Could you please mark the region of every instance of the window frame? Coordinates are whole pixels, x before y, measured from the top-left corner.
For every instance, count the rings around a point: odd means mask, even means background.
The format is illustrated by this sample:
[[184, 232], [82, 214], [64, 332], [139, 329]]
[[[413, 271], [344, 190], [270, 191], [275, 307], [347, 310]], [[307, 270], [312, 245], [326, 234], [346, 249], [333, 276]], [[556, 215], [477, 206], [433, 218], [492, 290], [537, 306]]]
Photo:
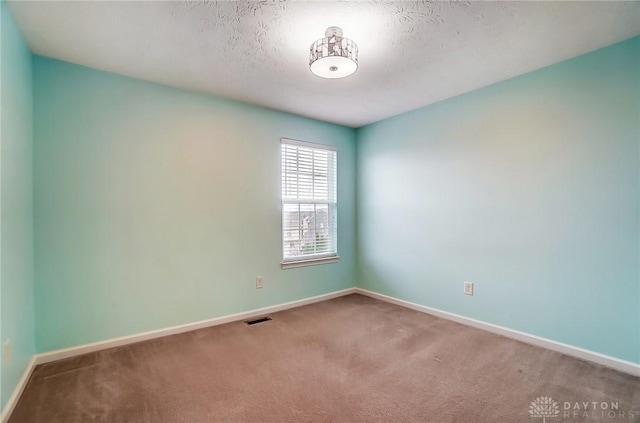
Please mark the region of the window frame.
[[[281, 268], [284, 269], [296, 268], [315, 265], [334, 263], [339, 261], [338, 248], [338, 233], [337, 229], [338, 201], [338, 168], [337, 147], [333, 145], [315, 143], [282, 137], [280, 141], [280, 199], [281, 205], [280, 216], [281, 226], [280, 230], [281, 242]], [[329, 151], [333, 153], [335, 166], [334, 173], [334, 192], [335, 201], [323, 201], [311, 200], [295, 201], [285, 200], [283, 182], [284, 177], [283, 168], [283, 145], [290, 145], [319, 150]], [[332, 245], [335, 245], [335, 252], [303, 255], [285, 258], [285, 204], [308, 204], [315, 205], [322, 204], [333, 205], [335, 216], [334, 227], [329, 228], [335, 236]], [[327, 208], [331, 211], [331, 205]]]

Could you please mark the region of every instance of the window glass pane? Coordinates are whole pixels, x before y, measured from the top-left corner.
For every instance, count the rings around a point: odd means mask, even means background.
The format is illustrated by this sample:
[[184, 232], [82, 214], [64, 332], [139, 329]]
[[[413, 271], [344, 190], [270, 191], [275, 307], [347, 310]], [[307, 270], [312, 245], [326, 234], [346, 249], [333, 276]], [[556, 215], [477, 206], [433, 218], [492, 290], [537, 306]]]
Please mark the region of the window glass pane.
[[301, 241], [299, 204], [285, 204], [283, 208], [283, 253], [284, 257], [296, 256], [300, 255], [300, 245]]
[[315, 216], [315, 245], [316, 253], [325, 253], [332, 251], [330, 239], [332, 235], [329, 223], [330, 223], [329, 204], [320, 204], [316, 205]]
[[314, 209], [316, 205], [310, 204], [300, 204], [300, 225], [302, 237], [301, 243], [300, 254], [304, 255], [309, 254], [315, 254], [315, 241], [314, 237], [315, 231], [314, 227], [315, 223]]

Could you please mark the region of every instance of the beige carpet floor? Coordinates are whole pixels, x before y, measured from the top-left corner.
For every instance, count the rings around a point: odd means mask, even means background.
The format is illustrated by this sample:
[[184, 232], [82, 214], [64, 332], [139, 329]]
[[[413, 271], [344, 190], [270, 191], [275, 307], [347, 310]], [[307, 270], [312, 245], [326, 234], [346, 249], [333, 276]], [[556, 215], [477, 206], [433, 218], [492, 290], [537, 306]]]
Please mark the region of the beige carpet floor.
[[[272, 314], [273, 320], [250, 327], [238, 322], [125, 346], [37, 366], [9, 423], [140, 422], [436, 422], [543, 422], [542, 418], [529, 415], [530, 404], [539, 397], [552, 397], [560, 413], [545, 422], [640, 422], [640, 379], [617, 371], [359, 295], [349, 296]], [[601, 409], [603, 401], [607, 408], [618, 405], [614, 416]], [[590, 404], [575, 410], [575, 403], [598, 402], [597, 408]], [[568, 415], [565, 402], [572, 404]]]

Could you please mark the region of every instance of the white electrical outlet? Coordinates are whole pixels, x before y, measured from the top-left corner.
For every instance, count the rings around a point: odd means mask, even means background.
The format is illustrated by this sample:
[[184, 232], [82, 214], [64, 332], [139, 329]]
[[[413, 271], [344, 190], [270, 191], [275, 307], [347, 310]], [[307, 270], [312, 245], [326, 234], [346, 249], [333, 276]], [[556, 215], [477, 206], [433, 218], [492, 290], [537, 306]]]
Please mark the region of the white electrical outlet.
[[3, 345], [3, 360], [4, 364], [9, 364], [11, 361], [11, 341], [9, 338]]
[[474, 286], [473, 282], [469, 282], [465, 281], [464, 284], [464, 294], [468, 295], [473, 296]]
[[264, 279], [262, 276], [258, 276], [257, 278], [256, 276], [256, 289], [260, 289], [263, 288], [264, 284]]

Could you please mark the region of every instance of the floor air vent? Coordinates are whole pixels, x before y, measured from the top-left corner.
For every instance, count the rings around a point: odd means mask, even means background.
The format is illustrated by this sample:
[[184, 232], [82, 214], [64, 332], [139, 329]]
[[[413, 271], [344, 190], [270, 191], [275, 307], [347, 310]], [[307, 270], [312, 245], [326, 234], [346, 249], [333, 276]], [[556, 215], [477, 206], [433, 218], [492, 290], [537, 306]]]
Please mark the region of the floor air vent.
[[272, 320], [270, 317], [266, 316], [267, 317], [263, 317], [251, 320], [244, 321], [245, 324], [249, 326], [261, 323]]

